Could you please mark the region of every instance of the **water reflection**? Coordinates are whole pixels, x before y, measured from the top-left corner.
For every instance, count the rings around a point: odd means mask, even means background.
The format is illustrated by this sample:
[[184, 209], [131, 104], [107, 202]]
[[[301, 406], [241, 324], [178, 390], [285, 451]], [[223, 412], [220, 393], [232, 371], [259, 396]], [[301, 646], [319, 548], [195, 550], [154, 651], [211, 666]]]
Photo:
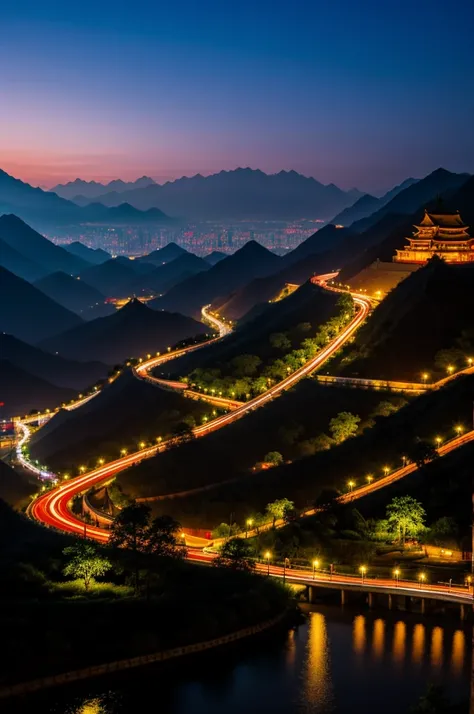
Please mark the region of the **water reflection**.
[[456, 630], [453, 636], [452, 645], [451, 668], [454, 676], [459, 676], [462, 670], [465, 658], [465, 649], [466, 645], [464, 632], [461, 630]]
[[399, 621], [395, 624], [393, 637], [392, 656], [393, 662], [398, 665], [402, 664], [405, 656], [406, 642], [406, 626], [403, 621]]
[[372, 648], [373, 654], [375, 659], [381, 659], [383, 655], [384, 651], [385, 629], [385, 622], [380, 618], [375, 620], [373, 625]]
[[432, 632], [431, 647], [431, 652], [430, 656], [431, 664], [433, 668], [437, 669], [441, 667], [443, 663], [443, 629], [440, 627], [434, 627]]
[[425, 627], [422, 623], [417, 623], [414, 627], [413, 631], [412, 648], [412, 663], [416, 665], [420, 665], [422, 663], [424, 654], [425, 646]]
[[311, 711], [315, 710], [328, 711], [332, 696], [331, 669], [331, 657], [327, 629], [326, 617], [321, 612], [311, 612], [310, 616], [307, 649], [308, 654], [306, 665], [306, 683], [304, 701]]
[[355, 652], [360, 654], [364, 652], [366, 643], [366, 627], [365, 618], [362, 614], [355, 617], [353, 625], [353, 647]]

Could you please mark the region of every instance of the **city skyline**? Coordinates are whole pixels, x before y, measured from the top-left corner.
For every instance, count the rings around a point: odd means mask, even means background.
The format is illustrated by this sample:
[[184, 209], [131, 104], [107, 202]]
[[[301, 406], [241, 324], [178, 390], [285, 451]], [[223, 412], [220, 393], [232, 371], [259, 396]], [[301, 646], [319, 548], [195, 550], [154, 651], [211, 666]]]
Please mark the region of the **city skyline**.
[[459, 172], [474, 171], [474, 141], [471, 126], [474, 109], [469, 54], [469, 37], [474, 18], [474, 7], [464, 0], [457, 0], [448, 7], [443, 2], [401, 2], [391, 8], [366, 0], [363, 12], [347, 0], [336, 3], [293, 3], [290, 8], [261, 1], [257, 7], [246, 1], [228, 8], [212, 1], [196, 7], [187, 1], [178, 8], [153, 6], [144, 0], [128, 7], [118, 7], [107, 1], [98, 7], [89, 1], [79, 7], [64, 6], [54, 0], [38, 5], [27, 0], [2, 7], [4, 34], [0, 55], [5, 71], [0, 81], [4, 101], [0, 110], [0, 152], [2, 168], [25, 181], [48, 187], [77, 178], [105, 182], [117, 178], [130, 181], [146, 173], [160, 182], [198, 173], [205, 175], [246, 165], [270, 173], [291, 169], [345, 189], [355, 186], [364, 191], [384, 191], [409, 176], [423, 176], [440, 166]]

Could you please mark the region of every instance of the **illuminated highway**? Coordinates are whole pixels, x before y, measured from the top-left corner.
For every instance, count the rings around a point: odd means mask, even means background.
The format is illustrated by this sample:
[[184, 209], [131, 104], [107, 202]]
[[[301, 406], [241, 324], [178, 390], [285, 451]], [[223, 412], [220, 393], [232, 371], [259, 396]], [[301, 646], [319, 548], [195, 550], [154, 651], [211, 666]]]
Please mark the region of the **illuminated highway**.
[[[104, 543], [108, 540], [109, 530], [86, 524], [70, 512], [69, 505], [74, 496], [80, 495], [98, 484], [113, 478], [117, 473], [164, 450], [177, 439], [172, 439], [108, 463], [69, 481], [63, 482], [56, 488], [36, 498], [29, 507], [29, 515], [46, 525], [68, 532], [89, 537]], [[197, 438], [217, 430], [245, 416], [255, 409], [265, 404], [318, 368], [349, 340], [370, 312], [370, 302], [365, 295], [352, 294], [357, 311], [351, 321], [334, 340], [300, 368], [259, 396], [223, 415], [193, 430]], [[383, 477], [339, 497], [339, 501], [343, 503], [354, 501], [386, 486], [414, 472], [418, 467], [414, 464], [409, 464]], [[416, 588], [416, 595], [420, 595], [420, 591], [462, 602], [467, 598], [472, 602], [472, 597], [465, 589], [426, 585], [421, 586], [408, 582], [400, 583], [396, 586], [411, 592]], [[135, 369], [141, 376], [145, 376], [158, 365], [205, 346], [208, 342], [164, 354], [143, 362]], [[190, 559], [205, 562], [211, 561], [214, 556], [196, 549], [192, 549], [194, 545], [202, 547], [204, 540], [186, 536]], [[439, 448], [439, 455], [443, 456], [462, 445], [474, 439], [474, 430], [446, 443]], [[290, 582], [307, 582], [314, 578], [304, 570], [286, 570], [285, 575]], [[354, 584], [360, 589], [362, 583], [353, 577], [333, 575], [331, 582], [333, 587]], [[394, 587], [394, 581], [368, 580], [363, 587], [389, 590]], [[230, 328], [212, 317], [220, 333], [220, 337], [228, 333]], [[270, 575], [281, 577], [284, 569], [270, 565]], [[327, 582], [329, 576], [318, 574], [315, 578], [316, 582]], [[322, 509], [310, 509], [302, 515], [311, 515]], [[268, 565], [258, 565], [258, 571], [267, 572]], [[25, 419], [20, 425], [23, 430], [28, 429]], [[323, 276], [317, 281], [323, 285], [327, 276]], [[29, 437], [24, 430], [23, 441]], [[277, 521], [276, 526], [280, 527], [283, 523]], [[259, 530], [271, 527], [270, 523]]]

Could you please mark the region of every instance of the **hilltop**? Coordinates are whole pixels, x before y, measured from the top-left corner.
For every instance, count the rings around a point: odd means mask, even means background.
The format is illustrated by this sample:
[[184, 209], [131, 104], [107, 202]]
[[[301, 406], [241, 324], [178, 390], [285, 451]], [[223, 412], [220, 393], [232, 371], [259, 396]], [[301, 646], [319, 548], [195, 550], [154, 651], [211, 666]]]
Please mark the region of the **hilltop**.
[[192, 319], [179, 314], [152, 310], [136, 299], [132, 299], [122, 308], [109, 316], [96, 319], [60, 333], [42, 342], [40, 346], [50, 352], [56, 352], [62, 356], [83, 361], [90, 360], [98, 360], [108, 364], [120, 363], [129, 357], [164, 351], [168, 347], [186, 338], [205, 334], [208, 328]]
[[209, 270], [210, 266], [206, 261], [191, 253], [183, 252], [180, 256], [162, 264], [152, 270], [145, 275], [139, 276], [132, 285], [133, 293], [145, 292], [165, 293], [176, 285], [193, 276], [203, 272]]
[[205, 272], [190, 277], [170, 290], [166, 295], [151, 302], [150, 306], [157, 309], [164, 309], [178, 311], [182, 313], [195, 316], [199, 314], [202, 306], [211, 303], [215, 298], [225, 295], [243, 285], [256, 277], [262, 277], [277, 272], [281, 264], [281, 259], [256, 242], [250, 241], [234, 254], [222, 260]]
[[91, 286], [107, 297], [125, 297], [130, 294], [131, 287], [135, 281], [137, 276], [132, 264], [134, 262], [126, 259], [113, 258], [102, 263], [87, 268], [80, 273], [80, 278], [87, 284]]
[[65, 246], [66, 250], [93, 265], [102, 263], [110, 259], [111, 255], [101, 248], [93, 249], [78, 241], [75, 241]]
[[339, 214], [332, 219], [331, 223], [336, 224], [340, 224], [344, 226], [351, 226], [354, 222], [370, 216], [377, 211], [381, 209], [401, 192], [413, 185], [417, 183], [420, 179], [408, 178], [399, 185], [393, 188], [380, 198], [377, 198], [369, 194], [365, 194], [358, 199], [353, 205], [345, 209]]
[[32, 282], [41, 278], [48, 274], [48, 270], [42, 266], [26, 257], [13, 248], [7, 243], [0, 239], [0, 265], [11, 272], [29, 282]]
[[58, 469], [70, 469], [82, 463], [94, 465], [99, 457], [109, 460], [117, 458], [121, 449], [126, 448], [130, 453], [137, 450], [139, 442], [155, 443], [158, 435], [164, 438], [173, 434], [176, 428], [186, 420], [201, 422], [202, 415], [209, 415], [210, 405], [187, 399], [176, 393], [157, 388], [147, 382], [138, 379], [129, 370], [102, 390], [99, 395], [77, 410], [59, 412], [32, 437], [31, 452], [34, 457]]
[[155, 250], [148, 254], [137, 259], [139, 261], [156, 264], [156, 266], [160, 266], [188, 253], [186, 250], [174, 242], [170, 242], [162, 248]]
[[145, 187], [155, 183], [153, 179], [146, 176], [144, 176], [132, 182], [125, 182], [120, 179], [113, 180], [105, 184], [94, 181], [85, 181], [78, 178], [65, 184], [58, 184], [50, 190], [65, 199], [74, 200], [78, 197], [83, 196], [92, 199], [112, 191], [119, 192]]
[[82, 321], [79, 316], [63, 307], [26, 281], [0, 266], [0, 330], [13, 335], [28, 342], [35, 343], [61, 331], [81, 325]]

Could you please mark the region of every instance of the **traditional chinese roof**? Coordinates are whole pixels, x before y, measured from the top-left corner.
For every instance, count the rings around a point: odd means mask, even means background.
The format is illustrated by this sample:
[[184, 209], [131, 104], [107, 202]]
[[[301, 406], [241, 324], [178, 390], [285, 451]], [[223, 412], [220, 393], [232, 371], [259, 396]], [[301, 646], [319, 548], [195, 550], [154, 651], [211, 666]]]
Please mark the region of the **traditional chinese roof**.
[[467, 228], [466, 224], [464, 224], [459, 212], [453, 213], [429, 213], [426, 210], [424, 217], [420, 224], [420, 227], [426, 227], [453, 228], [451, 229], [460, 228]]

